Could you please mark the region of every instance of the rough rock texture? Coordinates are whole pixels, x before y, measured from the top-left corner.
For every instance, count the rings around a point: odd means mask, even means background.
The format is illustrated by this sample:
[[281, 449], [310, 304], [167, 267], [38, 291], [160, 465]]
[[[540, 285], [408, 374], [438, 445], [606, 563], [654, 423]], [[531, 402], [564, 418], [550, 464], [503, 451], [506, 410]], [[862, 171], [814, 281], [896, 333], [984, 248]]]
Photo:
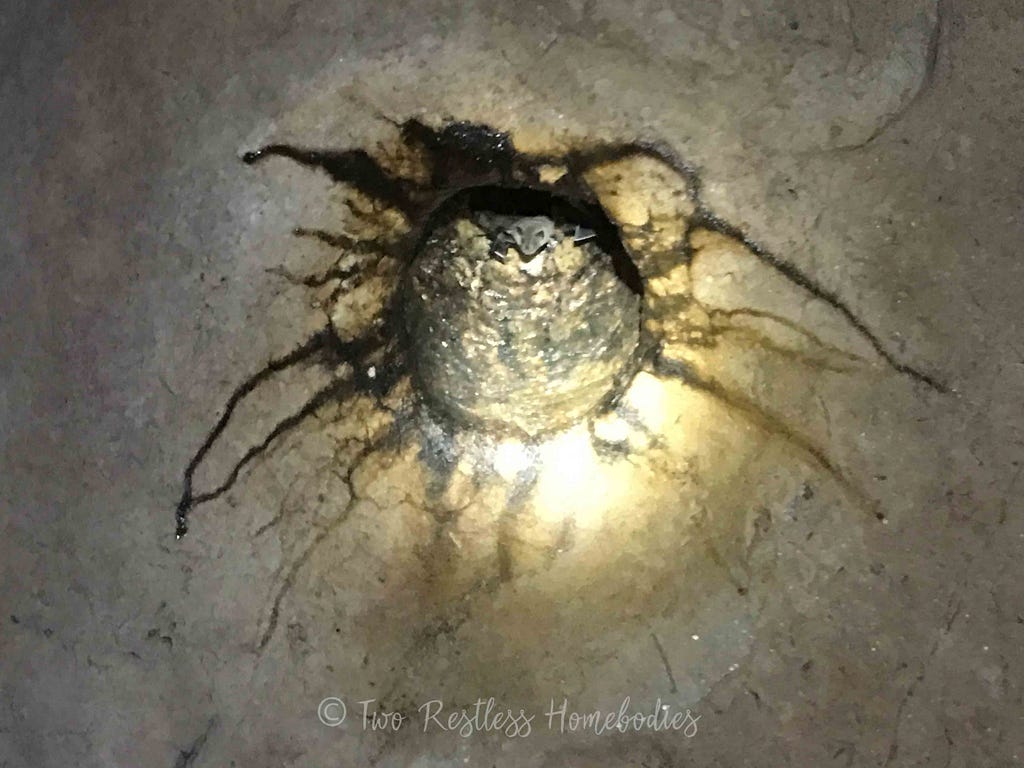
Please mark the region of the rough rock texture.
[[[0, 766], [624, 765], [1006, 766], [1024, 758], [1024, 634], [1020, 487], [1024, 366], [1020, 327], [1024, 12], [1016, 0], [693, 2], [296, 2], [7, 3], [0, 13], [0, 118], [9, 141], [0, 195], [4, 276], [0, 316]], [[378, 237], [406, 226], [404, 218], [306, 168], [277, 159], [247, 169], [238, 156], [266, 142], [379, 151], [409, 176], [428, 173], [394, 141], [395, 124], [412, 115], [436, 125], [453, 116], [509, 131], [519, 150], [555, 153], [584, 141], [662, 141], [700, 174], [702, 201], [737, 231], [671, 231], [690, 206], [686, 195], [653, 196], [645, 182], [616, 209], [626, 243], [646, 243], [651, 328], [667, 340], [660, 368], [639, 373], [617, 414], [546, 444], [527, 496], [504, 478], [478, 475], [472, 439], [420, 422], [413, 442], [392, 429], [410, 395], [408, 382], [323, 407], [249, 464], [231, 490], [196, 511], [190, 536], [175, 542], [172, 521], [183, 470], [238, 384], [324, 326], [335, 287], [288, 279], [335, 267], [339, 247], [293, 229]], [[196, 481], [215, 486], [253, 443], [330, 381], [367, 372], [300, 366], [283, 371], [239, 406]], [[410, 713], [432, 698], [458, 709], [485, 697], [539, 714], [531, 736], [361, 729], [359, 700]], [[625, 696], [645, 710], [656, 700], [700, 716], [696, 731], [591, 736], [550, 731], [544, 714], [554, 699], [580, 711], [617, 708]], [[843, 305], [879, 343], [875, 347], [842, 310], [787, 279], [758, 253], [782, 257]], [[330, 729], [317, 720], [317, 703], [331, 695], [349, 703], [347, 723]], [[448, 448], [447, 481], [439, 487], [424, 443]], [[667, 242], [686, 235], [692, 261], [674, 268]], [[662, 173], [633, 167], [625, 179], [597, 170], [594, 187]], [[358, 314], [378, 307], [370, 290], [349, 300]], [[598, 448], [625, 441], [630, 460]]]
[[591, 241], [575, 245], [571, 236], [562, 236], [550, 252], [542, 253], [523, 266], [513, 251], [502, 263], [490, 256], [490, 241], [479, 227], [463, 217], [446, 226], [429, 238], [410, 271], [405, 316], [417, 380], [433, 404], [459, 422], [530, 437], [574, 425], [617, 396], [633, 371], [640, 331], [640, 302], [616, 273], [610, 258]]

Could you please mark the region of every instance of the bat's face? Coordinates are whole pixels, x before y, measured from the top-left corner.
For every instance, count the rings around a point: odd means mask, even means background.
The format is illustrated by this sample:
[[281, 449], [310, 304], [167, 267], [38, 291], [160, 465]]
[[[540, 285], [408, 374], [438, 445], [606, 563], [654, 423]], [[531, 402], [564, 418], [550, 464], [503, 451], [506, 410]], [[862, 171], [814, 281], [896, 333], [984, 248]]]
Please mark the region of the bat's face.
[[552, 240], [554, 236], [555, 228], [553, 221], [546, 217], [528, 217], [519, 220], [509, 228], [508, 232], [513, 239], [517, 248], [523, 256], [529, 258], [534, 256], [547, 246]]

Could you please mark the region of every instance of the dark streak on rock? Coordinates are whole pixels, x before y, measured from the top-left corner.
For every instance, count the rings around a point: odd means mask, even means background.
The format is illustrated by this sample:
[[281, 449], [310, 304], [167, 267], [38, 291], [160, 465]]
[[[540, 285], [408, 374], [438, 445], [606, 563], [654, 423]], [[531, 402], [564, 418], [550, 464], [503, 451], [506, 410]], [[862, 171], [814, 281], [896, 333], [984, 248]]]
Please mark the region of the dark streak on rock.
[[[684, 179], [698, 209], [690, 221], [689, 232], [700, 226], [740, 240], [757, 258], [799, 287], [836, 309], [894, 370], [945, 394], [947, 387], [932, 376], [897, 360], [841, 297], [792, 264], [774, 254], [713, 213], [700, 201], [700, 179], [697, 169], [683, 160], [667, 143], [656, 141], [636, 141], [585, 146], [570, 151], [564, 156], [516, 153], [508, 135], [487, 126], [456, 122], [437, 130], [411, 119], [400, 126], [404, 140], [418, 143], [431, 155], [433, 192], [415, 186], [417, 204], [410, 206], [411, 182], [401, 189], [379, 183], [382, 176], [390, 178], [387, 171], [360, 149], [346, 152], [309, 151], [276, 144], [243, 156], [250, 163], [270, 153], [285, 156], [304, 164], [325, 167], [335, 180], [347, 182], [408, 212], [418, 212], [424, 221], [430, 220], [458, 189], [495, 183], [551, 191], [579, 201], [593, 204], [599, 201], [583, 179], [585, 172], [601, 165], [637, 156], [649, 157], [667, 165]], [[934, 77], [945, 11], [940, 3], [923, 83], [928, 86]], [[545, 164], [564, 164], [570, 171], [550, 186], [539, 182], [536, 169]], [[361, 161], [344, 166], [344, 173], [337, 169], [335, 158], [358, 152]], [[420, 231], [410, 238], [410, 249], [425, 234]], [[684, 251], [680, 255], [683, 260], [689, 255]]]
[[259, 655], [264, 651], [272, 638], [279, 623], [281, 605], [285, 597], [293, 586], [298, 573], [325, 540], [346, 521], [359, 498], [356, 493], [353, 483], [353, 477], [367, 457], [375, 451], [395, 442], [399, 429], [393, 424], [381, 436], [366, 443], [349, 465], [344, 480], [349, 490], [349, 497], [343, 510], [335, 519], [319, 530], [310, 543], [289, 566], [285, 576], [279, 585], [269, 611], [266, 625], [256, 644], [256, 650]]
[[767, 412], [754, 402], [739, 393], [728, 390], [715, 380], [703, 378], [688, 365], [658, 357], [654, 362], [654, 370], [659, 375], [676, 378], [690, 386], [706, 393], [728, 406], [731, 410], [740, 414], [768, 434], [779, 436], [831, 476], [837, 483], [854, 497], [860, 505], [871, 511], [876, 519], [884, 520], [884, 514], [878, 510], [878, 502], [872, 499], [862, 490], [817, 446], [807, 437], [790, 428], [779, 417]]
[[530, 465], [518, 473], [508, 494], [505, 505], [498, 519], [496, 549], [499, 583], [509, 582], [513, 577], [513, 555], [511, 546], [516, 537], [515, 532], [520, 512], [539, 479], [539, 469], [536, 464], [535, 460], [531, 459]]
[[271, 144], [254, 151], [244, 153], [241, 159], [245, 163], [251, 165], [273, 156], [285, 157], [307, 167], [322, 169], [336, 183], [352, 183], [361, 191], [375, 198], [396, 206], [409, 215], [419, 210], [413, 199], [415, 185], [410, 181], [391, 175], [372, 157], [365, 150], [359, 149], [338, 151], [330, 150], [311, 150], [283, 144]]
[[656, 634], [652, 631], [651, 637], [662, 662], [670, 684], [670, 693], [674, 694], [678, 693], [678, 688], [669, 662], [665, 651]]
[[[273, 360], [238, 386], [229, 399], [221, 416], [187, 466], [184, 477], [184, 488], [176, 509], [176, 536], [180, 539], [188, 533], [188, 514], [199, 506], [220, 497], [233, 486], [245, 466], [265, 452], [275, 440], [303, 422], [324, 405], [360, 391], [374, 392], [379, 385], [377, 381], [367, 379], [359, 363], [378, 346], [377, 340], [370, 336], [343, 343], [328, 327], [317, 332], [291, 352]], [[213, 490], [197, 494], [193, 490], [193, 476], [207, 454], [225, 430], [237, 406], [260, 385], [275, 374], [299, 364], [309, 363], [317, 360], [333, 371], [342, 363], [351, 363], [356, 374], [350, 379], [334, 378], [299, 408], [276, 424], [261, 442], [249, 448], [234, 466], [223, 482]]]
[[193, 493], [193, 475], [209, 451], [226, 428], [236, 407], [262, 383], [276, 373], [308, 360], [322, 351], [326, 340], [324, 332], [318, 332], [290, 352], [281, 357], [272, 359], [262, 369], [239, 385], [229, 398], [220, 417], [188, 464], [184, 474], [184, 488], [177, 507], [176, 518], [176, 534], [178, 538], [185, 536], [188, 530], [187, 515], [198, 502]]
[[174, 764], [174, 768], [191, 768], [195, 763], [209, 736], [216, 724], [217, 720], [215, 717], [209, 720], [205, 729], [191, 744], [186, 750], [180, 751], [177, 759]]
[[948, 393], [948, 388], [934, 377], [899, 361], [884, 347], [879, 339], [837, 293], [823, 286], [796, 266], [773, 254], [752, 240], [738, 228], [723, 221], [706, 209], [700, 209], [690, 222], [691, 231], [699, 227], [714, 231], [740, 241], [763, 263], [770, 267], [791, 282], [838, 311], [849, 324], [870, 344], [875, 351], [892, 369], [917, 381], [940, 393]]
[[[700, 199], [701, 184], [697, 169], [684, 161], [671, 147], [661, 142], [630, 142], [622, 144], [602, 145], [571, 152], [564, 158], [533, 156], [533, 162], [566, 163], [572, 176], [579, 180], [588, 169], [634, 156], [644, 156], [663, 162], [686, 180], [689, 192], [697, 207], [696, 214], [690, 219], [686, 241], [695, 228], [702, 227], [740, 240], [760, 260], [782, 275], [788, 280], [834, 308], [867, 340], [875, 350], [893, 369], [918, 381], [941, 393], [948, 393], [948, 388], [933, 377], [899, 361], [883, 346], [878, 338], [854, 312], [839, 295], [821, 285], [794, 265], [775, 255], [753, 240], [738, 228], [726, 222], [712, 212]], [[938, 42], [941, 35], [942, 9], [940, 4], [938, 21], [933, 35], [925, 81], [930, 84], [938, 54]], [[688, 254], [684, 252], [680, 255], [686, 260]]]
[[[827, 342], [822, 338], [793, 321], [775, 313], [748, 308], [720, 309], [704, 307], [710, 318], [715, 334], [730, 331], [739, 332], [749, 330], [729, 323], [717, 323], [718, 318], [724, 318], [728, 321], [737, 316], [756, 318], [773, 322], [801, 335], [824, 352], [844, 359], [850, 363], [863, 363], [868, 361], [858, 355], [841, 349]], [[780, 353], [800, 357], [807, 357], [802, 353], [779, 345], [765, 336], [758, 335], [765, 345]], [[812, 360], [808, 359], [809, 363], [813, 364]]]
[[[749, 558], [751, 546], [748, 550], [747, 557], [748, 561], [745, 566], [746, 576], [748, 584], [744, 584], [733, 574], [733, 570], [714, 542], [713, 536], [708, 532], [702, 542], [709, 558], [717, 567], [721, 569], [725, 577], [736, 590], [737, 594], [746, 595], [749, 590], [749, 584], [754, 581], [750, 572]], [[698, 521], [698, 525], [703, 529], [704, 521], [704, 515]]]
[[[292, 233], [295, 237], [314, 239], [334, 249], [343, 249], [346, 254], [350, 253], [364, 255], [389, 255], [392, 249], [386, 244], [375, 241], [358, 241], [346, 235], [333, 233], [320, 229], [295, 228]], [[282, 266], [268, 268], [266, 272], [282, 277], [292, 284], [313, 288], [320, 287], [333, 280], [345, 281], [368, 270], [371, 265], [364, 263], [357, 263], [347, 268], [343, 268], [336, 262], [321, 273], [306, 275], [297, 275]]]

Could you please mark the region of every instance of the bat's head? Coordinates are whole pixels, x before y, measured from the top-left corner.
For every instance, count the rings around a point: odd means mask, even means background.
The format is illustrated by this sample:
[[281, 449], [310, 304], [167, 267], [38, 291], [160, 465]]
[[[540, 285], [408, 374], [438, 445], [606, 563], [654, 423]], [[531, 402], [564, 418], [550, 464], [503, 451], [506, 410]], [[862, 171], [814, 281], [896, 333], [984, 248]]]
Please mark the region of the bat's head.
[[530, 259], [542, 250], [551, 242], [555, 232], [555, 226], [553, 221], [546, 217], [529, 217], [518, 220], [509, 229], [509, 233], [515, 242], [517, 248], [526, 260]]

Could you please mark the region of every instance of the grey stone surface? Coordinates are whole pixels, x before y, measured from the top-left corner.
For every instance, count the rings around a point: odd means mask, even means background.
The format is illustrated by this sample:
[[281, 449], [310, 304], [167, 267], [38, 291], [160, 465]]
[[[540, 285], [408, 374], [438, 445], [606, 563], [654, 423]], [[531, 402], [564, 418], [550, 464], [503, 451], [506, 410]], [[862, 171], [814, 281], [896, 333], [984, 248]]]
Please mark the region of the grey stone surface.
[[[1024, 380], [1020, 306], [1024, 233], [1024, 10], [1016, 0], [700, 2], [481, 2], [33, 3], [14, 1], [0, 9], [0, 122], [8, 145], [0, 176], [0, 289], [0, 766], [650, 765], [1008, 766], [1024, 758], [1024, 528], [1020, 498]], [[239, 153], [271, 139], [318, 147], [393, 146], [394, 123], [409, 117], [480, 121], [511, 132], [518, 148], [550, 148], [580, 140], [662, 139], [701, 171], [704, 198], [719, 215], [841, 296], [896, 357], [949, 385], [940, 394], [874, 360], [845, 373], [830, 356], [797, 363], [733, 329], [701, 361], [733, 399], [674, 383], [664, 389], [676, 421], [662, 425], [672, 461], [644, 460], [645, 477], [620, 504], [637, 514], [591, 519], [576, 508], [574, 546], [561, 554], [559, 520], [534, 519], [508, 542], [490, 490], [450, 528], [416, 500], [417, 451], [353, 454], [383, 418], [371, 403], [355, 402], [282, 438], [224, 498], [197, 511], [189, 538], [175, 542], [172, 521], [183, 469], [237, 384], [321, 323], [308, 291], [266, 270], [318, 268], [327, 257], [320, 245], [291, 237], [293, 226], [339, 228], [348, 209], [326, 177], [277, 160], [247, 169]], [[438, 697], [454, 706], [489, 696], [539, 712], [566, 695], [580, 710], [661, 700], [699, 715], [698, 734], [564, 735], [538, 730], [530, 736], [362, 732], [354, 716], [363, 697], [407, 708]], [[734, 253], [693, 276], [702, 299], [778, 314], [817, 332], [838, 350], [866, 355], [862, 338], [805, 295]], [[240, 412], [202, 478], [207, 485], [321, 383], [311, 371], [287, 376]], [[349, 702], [350, 720], [334, 730], [317, 722], [317, 702], [334, 694]]]

